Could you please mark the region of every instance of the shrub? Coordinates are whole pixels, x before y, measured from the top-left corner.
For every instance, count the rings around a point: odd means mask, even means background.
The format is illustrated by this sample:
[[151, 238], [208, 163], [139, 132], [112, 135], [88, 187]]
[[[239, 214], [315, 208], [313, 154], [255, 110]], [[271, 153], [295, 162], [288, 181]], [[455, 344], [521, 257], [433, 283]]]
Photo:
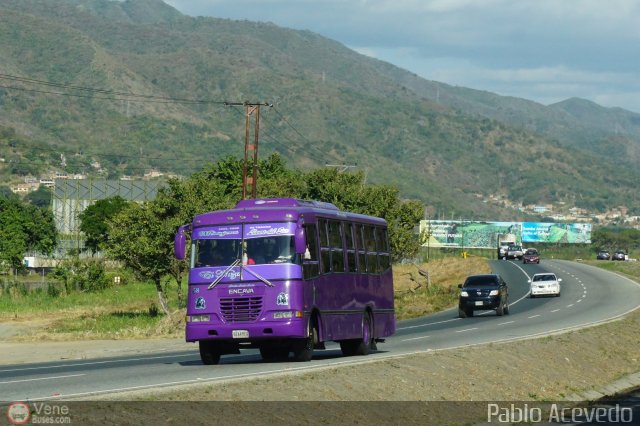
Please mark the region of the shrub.
[[110, 287], [112, 283], [105, 271], [104, 261], [96, 259], [80, 259], [77, 257], [63, 261], [53, 272], [53, 277], [63, 284], [67, 293], [75, 291], [97, 292]]

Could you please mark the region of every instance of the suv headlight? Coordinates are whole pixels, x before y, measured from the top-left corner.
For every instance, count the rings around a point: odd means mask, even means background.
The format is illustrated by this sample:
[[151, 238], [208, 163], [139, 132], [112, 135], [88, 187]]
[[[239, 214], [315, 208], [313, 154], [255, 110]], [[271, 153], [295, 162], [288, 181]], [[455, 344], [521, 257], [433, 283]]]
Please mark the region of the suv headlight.
[[495, 296], [499, 294], [499, 290], [491, 290], [489, 294], [489, 296]]
[[463, 297], [468, 297], [468, 293], [465, 291], [461, 291], [460, 296]]

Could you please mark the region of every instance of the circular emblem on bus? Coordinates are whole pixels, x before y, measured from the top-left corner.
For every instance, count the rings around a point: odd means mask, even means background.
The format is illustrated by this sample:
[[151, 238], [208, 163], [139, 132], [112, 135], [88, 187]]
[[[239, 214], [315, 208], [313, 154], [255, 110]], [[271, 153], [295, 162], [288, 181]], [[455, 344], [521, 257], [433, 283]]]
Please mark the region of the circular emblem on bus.
[[29, 405], [24, 402], [14, 402], [8, 406], [7, 411], [7, 417], [11, 424], [26, 424], [30, 419], [31, 414]]

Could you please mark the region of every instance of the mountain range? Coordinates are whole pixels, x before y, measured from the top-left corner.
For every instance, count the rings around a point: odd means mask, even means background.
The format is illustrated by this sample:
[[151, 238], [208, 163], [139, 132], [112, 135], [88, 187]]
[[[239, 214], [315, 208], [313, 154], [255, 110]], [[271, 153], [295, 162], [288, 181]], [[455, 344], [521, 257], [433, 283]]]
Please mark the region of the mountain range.
[[616, 206], [628, 207], [631, 213], [640, 214], [640, 114], [617, 108], [605, 108], [587, 100], [574, 98], [546, 106], [535, 102], [427, 80], [405, 70], [358, 53], [333, 40], [311, 32], [288, 29], [268, 23], [185, 16], [160, 0], [0, 0], [0, 159], [0, 185], [53, 170], [112, 178], [141, 174], [150, 169], [186, 176], [226, 156], [243, 157], [247, 122], [243, 103], [260, 103], [259, 155], [280, 154], [292, 168], [336, 167], [365, 174], [367, 182], [397, 185], [403, 197], [421, 199], [430, 212], [458, 218], [498, 220], [525, 219], [517, 210], [489, 200], [503, 198], [517, 204], [560, 204], [601, 212]]

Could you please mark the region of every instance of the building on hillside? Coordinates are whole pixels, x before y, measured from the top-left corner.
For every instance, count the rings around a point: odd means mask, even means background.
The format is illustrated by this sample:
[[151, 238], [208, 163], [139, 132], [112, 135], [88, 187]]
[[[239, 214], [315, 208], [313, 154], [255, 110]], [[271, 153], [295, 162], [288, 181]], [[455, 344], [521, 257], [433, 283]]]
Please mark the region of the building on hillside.
[[135, 180], [109, 180], [75, 179], [62, 178], [64, 179], [55, 179], [52, 201], [52, 209], [59, 238], [59, 252], [64, 255], [71, 249], [83, 250], [84, 246], [84, 238], [80, 231], [80, 224], [79, 215], [89, 206], [100, 200], [112, 197], [119, 196], [126, 200], [141, 202], [148, 201], [155, 199], [158, 189], [163, 183], [159, 181]]

